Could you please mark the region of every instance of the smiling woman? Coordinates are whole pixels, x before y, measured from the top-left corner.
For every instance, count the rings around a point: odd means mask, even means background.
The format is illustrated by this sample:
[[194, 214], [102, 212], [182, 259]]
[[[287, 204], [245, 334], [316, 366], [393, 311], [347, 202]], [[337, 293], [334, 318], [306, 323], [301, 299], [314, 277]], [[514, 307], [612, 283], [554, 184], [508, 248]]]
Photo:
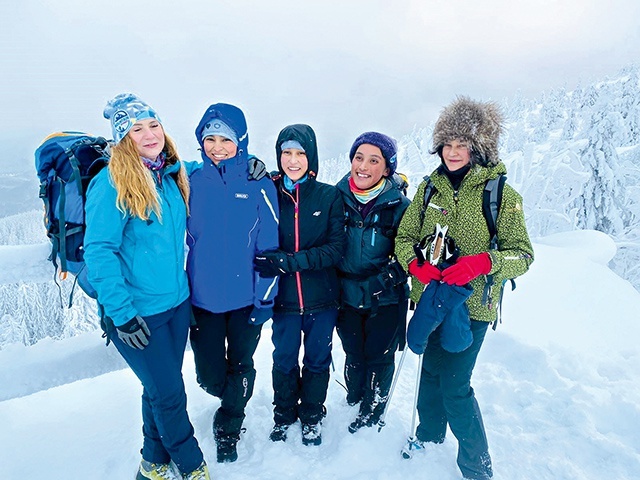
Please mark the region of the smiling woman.
[[120, 94], [106, 104], [103, 116], [110, 120], [114, 142], [110, 163], [91, 182], [87, 191], [86, 210], [85, 260], [90, 282], [97, 292], [97, 299], [107, 336], [143, 385], [142, 401], [143, 437], [142, 458], [136, 478], [175, 478], [173, 463], [179, 469], [182, 479], [209, 480], [208, 468], [194, 435], [194, 430], [186, 410], [186, 396], [181, 370], [191, 318], [187, 277], [184, 268], [184, 241], [189, 193], [187, 176], [172, 141], [165, 133], [159, 117], [154, 109], [133, 94]]

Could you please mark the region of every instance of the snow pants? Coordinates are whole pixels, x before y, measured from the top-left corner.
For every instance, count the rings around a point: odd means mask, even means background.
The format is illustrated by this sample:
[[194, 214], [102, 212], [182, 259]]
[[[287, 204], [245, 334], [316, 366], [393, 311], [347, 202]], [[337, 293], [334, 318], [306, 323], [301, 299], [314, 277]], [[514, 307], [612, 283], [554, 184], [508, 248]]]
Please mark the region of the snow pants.
[[[298, 417], [302, 423], [316, 424], [324, 417], [324, 409], [329, 379], [329, 368], [331, 361], [332, 338], [338, 313], [336, 308], [325, 311], [302, 315], [296, 314], [273, 314], [272, 339], [274, 346], [273, 358], [274, 420], [276, 424], [292, 424]], [[304, 343], [303, 367], [301, 377], [298, 359], [303, 336]]]
[[142, 350], [132, 348], [122, 342], [114, 330], [110, 336], [110, 340], [142, 383], [143, 389], [142, 399], [143, 439], [142, 458], [153, 463], [168, 463], [172, 459], [182, 473], [188, 473], [199, 467], [203, 460], [203, 455], [194, 436], [194, 429], [188, 417], [186, 406], [186, 395], [181, 371], [191, 317], [191, 305], [189, 299], [177, 307], [165, 312], [144, 318], [151, 332], [148, 346]]
[[215, 415], [213, 430], [218, 435], [235, 435], [239, 434], [245, 415], [245, 408], [253, 393], [256, 373], [253, 358], [260, 338], [262, 325], [249, 324], [249, 317], [253, 307], [249, 306], [228, 312], [214, 313], [194, 306], [193, 310], [196, 326], [191, 329], [190, 339], [196, 366], [197, 380], [201, 387], [210, 394], [221, 399], [221, 404]]
[[457, 462], [464, 478], [487, 480], [493, 475], [487, 440], [480, 410], [470, 383], [471, 378], [478, 354], [484, 339], [489, 323], [471, 320], [473, 339], [472, 345], [460, 353], [451, 353], [441, 347], [441, 336], [442, 326], [438, 327], [429, 337], [423, 360], [417, 407], [420, 421], [416, 434], [419, 440], [427, 442], [443, 443], [448, 423], [459, 444]]
[[336, 328], [346, 355], [344, 374], [347, 390], [347, 402], [351, 405], [361, 402], [360, 414], [370, 416], [375, 424], [384, 409], [395, 369], [394, 356], [399, 344], [400, 330], [405, 324], [406, 302], [402, 302], [403, 309], [397, 304], [378, 307], [375, 315], [369, 310], [361, 310], [345, 306], [340, 311]]

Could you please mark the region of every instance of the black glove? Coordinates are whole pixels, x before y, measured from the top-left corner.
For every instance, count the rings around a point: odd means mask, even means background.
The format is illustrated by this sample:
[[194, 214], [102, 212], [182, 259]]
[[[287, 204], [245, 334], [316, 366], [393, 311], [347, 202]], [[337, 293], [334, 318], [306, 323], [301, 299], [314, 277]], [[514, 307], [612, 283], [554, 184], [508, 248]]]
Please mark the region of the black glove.
[[254, 156], [253, 156], [248, 159], [248, 166], [249, 174], [248, 179], [257, 181], [263, 178], [268, 175], [265, 164], [261, 160]]
[[252, 311], [249, 317], [248, 323], [252, 325], [261, 325], [270, 319], [273, 315], [273, 308], [270, 307], [260, 308], [254, 306]]
[[384, 266], [380, 274], [376, 278], [385, 290], [390, 290], [406, 283], [408, 278], [407, 274], [399, 263], [394, 259]]
[[126, 323], [120, 326], [116, 326], [118, 337], [127, 345], [132, 348], [143, 350], [149, 343], [150, 331], [146, 323], [142, 317], [137, 315]]
[[268, 250], [260, 253], [254, 259], [254, 270], [259, 273], [260, 276], [264, 278], [271, 278], [288, 272], [289, 264], [288, 255], [284, 252], [280, 250]]

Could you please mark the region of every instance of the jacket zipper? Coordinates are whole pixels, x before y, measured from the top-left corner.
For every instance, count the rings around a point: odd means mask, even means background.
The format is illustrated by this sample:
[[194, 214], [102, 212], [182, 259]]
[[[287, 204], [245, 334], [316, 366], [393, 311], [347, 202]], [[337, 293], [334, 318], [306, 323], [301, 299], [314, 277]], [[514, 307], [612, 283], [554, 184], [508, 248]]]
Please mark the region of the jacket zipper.
[[[283, 187], [283, 192], [289, 196], [293, 202], [294, 206], [294, 252], [299, 252], [299, 186], [297, 183], [294, 188], [296, 193], [295, 197], [285, 189]], [[296, 273], [296, 283], [299, 306], [299, 313], [304, 315], [304, 302], [302, 293], [301, 276], [299, 270]]]
[[[299, 184], [296, 184], [295, 188], [296, 192], [296, 200], [294, 203], [294, 221], [295, 243], [295, 252], [299, 252]], [[296, 279], [300, 312], [301, 316], [304, 312], [304, 303], [302, 291], [301, 279], [301, 275], [299, 271], [296, 271]]]

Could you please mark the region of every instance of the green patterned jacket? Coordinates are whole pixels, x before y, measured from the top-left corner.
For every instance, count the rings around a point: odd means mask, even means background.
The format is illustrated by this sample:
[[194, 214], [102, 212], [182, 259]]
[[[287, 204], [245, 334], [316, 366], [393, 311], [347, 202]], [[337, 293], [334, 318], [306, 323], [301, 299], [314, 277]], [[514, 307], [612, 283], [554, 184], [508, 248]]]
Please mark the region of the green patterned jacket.
[[[426, 181], [421, 183], [399, 226], [396, 242], [395, 252], [399, 262], [408, 271], [408, 265], [416, 256], [412, 247], [427, 235], [433, 234], [436, 223], [449, 226], [447, 234], [455, 240], [461, 256], [489, 252], [493, 263], [490, 274], [494, 275], [494, 284], [490, 296], [492, 301], [482, 305], [482, 296], [487, 276], [482, 275], [471, 282], [474, 292], [467, 302], [471, 319], [492, 322], [497, 316], [497, 303], [501, 296], [504, 281], [526, 273], [533, 260], [534, 253], [526, 228], [521, 196], [509, 185], [505, 183], [497, 224], [499, 246], [497, 250], [489, 250], [490, 240], [488, 228], [482, 210], [483, 189], [487, 180], [507, 172], [503, 163], [488, 167], [475, 166], [467, 173], [456, 193], [447, 177], [435, 170], [430, 176], [435, 188], [421, 223]], [[425, 286], [411, 276], [411, 299], [417, 303]]]

